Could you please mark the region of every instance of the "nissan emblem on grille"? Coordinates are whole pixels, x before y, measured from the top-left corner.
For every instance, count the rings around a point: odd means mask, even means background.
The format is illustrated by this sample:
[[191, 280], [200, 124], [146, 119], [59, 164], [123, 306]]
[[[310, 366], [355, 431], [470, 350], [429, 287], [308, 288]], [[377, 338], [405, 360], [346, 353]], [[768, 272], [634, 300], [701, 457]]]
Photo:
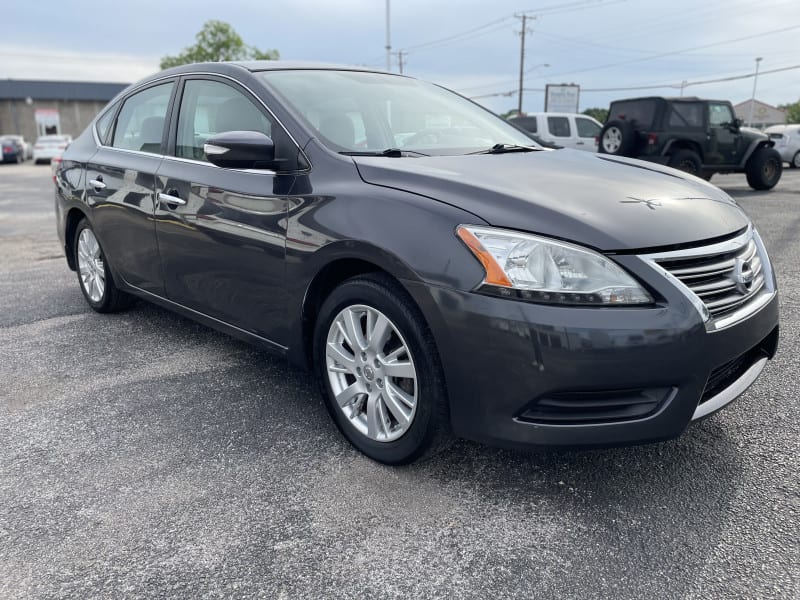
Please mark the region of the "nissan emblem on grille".
[[736, 283], [737, 290], [742, 294], [746, 294], [751, 288], [755, 275], [753, 271], [749, 260], [745, 260], [741, 258], [737, 258], [735, 264], [733, 274], [733, 278]]

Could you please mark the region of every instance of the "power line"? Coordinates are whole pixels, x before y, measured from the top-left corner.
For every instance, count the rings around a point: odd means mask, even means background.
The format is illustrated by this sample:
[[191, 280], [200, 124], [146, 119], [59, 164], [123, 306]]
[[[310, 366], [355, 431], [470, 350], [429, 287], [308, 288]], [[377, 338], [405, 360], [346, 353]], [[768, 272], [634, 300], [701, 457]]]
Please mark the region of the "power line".
[[[604, 69], [639, 62], [661, 58], [668, 56], [734, 43], [765, 36], [788, 31], [800, 28], [800, 24], [733, 39], [725, 40], [704, 45], [670, 51], [627, 60], [619, 62], [558, 73], [548, 76], [552, 78]], [[472, 90], [509, 84], [515, 80], [506, 79], [508, 80], [498, 81], [493, 83], [461, 88], [463, 90]], [[486, 94], [479, 97], [489, 97], [491, 94]], [[497, 94], [504, 95], [505, 91]]]
[[[598, 88], [581, 88], [581, 92], [606, 92], [629, 91], [645, 90], [669, 88], [679, 89], [693, 86], [747, 79], [751, 78], [755, 76], [755, 72], [752, 73], [687, 82], [618, 87]], [[792, 70], [800, 69], [800, 64], [798, 64], [759, 72], [759, 76], [767, 75]], [[518, 90], [509, 90], [509, 91], [473, 96], [469, 99], [478, 99], [491, 97], [512, 96], [518, 93]], [[524, 91], [544, 92], [545, 88], [524, 88]]]

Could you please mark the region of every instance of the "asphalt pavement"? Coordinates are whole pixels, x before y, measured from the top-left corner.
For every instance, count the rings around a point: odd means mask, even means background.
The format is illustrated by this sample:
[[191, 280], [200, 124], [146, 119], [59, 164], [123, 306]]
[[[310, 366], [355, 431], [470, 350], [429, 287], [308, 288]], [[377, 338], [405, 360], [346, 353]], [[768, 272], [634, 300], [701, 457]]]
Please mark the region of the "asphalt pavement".
[[788, 170], [774, 192], [753, 193], [740, 175], [716, 176], [712, 181], [733, 195], [753, 218], [766, 243], [778, 274], [781, 297], [781, 342], [778, 354], [752, 388], [729, 408], [690, 428], [677, 440], [647, 446], [595, 451], [530, 453], [500, 450], [462, 441], [428, 462], [397, 469], [373, 463], [348, 446], [330, 421], [309, 375], [287, 366], [284, 361], [144, 302], [123, 314], [99, 315], [88, 309], [58, 244], [53, 213], [53, 186], [48, 166], [0, 165], [0, 598], [241, 597], [286, 598], [800, 598], [800, 401], [800, 170]]

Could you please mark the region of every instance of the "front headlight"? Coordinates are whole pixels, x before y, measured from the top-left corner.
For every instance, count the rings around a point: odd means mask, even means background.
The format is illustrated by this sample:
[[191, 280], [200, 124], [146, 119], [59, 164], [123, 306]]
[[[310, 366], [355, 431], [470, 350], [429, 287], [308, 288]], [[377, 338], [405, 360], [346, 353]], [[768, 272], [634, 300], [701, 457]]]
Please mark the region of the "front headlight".
[[550, 304], [593, 305], [628, 305], [651, 304], [654, 300], [638, 283], [619, 266], [604, 256], [586, 248], [543, 237], [495, 228], [462, 225], [457, 228], [457, 235], [483, 265], [486, 273], [481, 289], [503, 296]]

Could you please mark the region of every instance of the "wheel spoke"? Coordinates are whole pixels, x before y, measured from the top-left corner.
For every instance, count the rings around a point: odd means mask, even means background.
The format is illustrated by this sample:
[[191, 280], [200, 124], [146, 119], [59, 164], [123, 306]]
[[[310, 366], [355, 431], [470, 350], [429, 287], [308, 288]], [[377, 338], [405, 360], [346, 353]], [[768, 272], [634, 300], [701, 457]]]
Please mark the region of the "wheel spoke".
[[386, 376], [401, 378], [409, 378], [413, 379], [417, 376], [413, 364], [409, 361], [393, 361], [389, 362], [383, 363], [382, 368]]
[[356, 381], [337, 394], [335, 398], [339, 407], [344, 407], [351, 403], [353, 399], [366, 392], [361, 381]]
[[391, 326], [388, 319], [382, 314], [378, 313], [374, 318], [374, 324], [370, 329], [369, 324], [370, 322], [368, 318], [368, 339], [369, 347], [376, 353], [382, 352], [381, 351], [391, 333]]
[[361, 325], [359, 315], [352, 309], [348, 309], [344, 315], [344, 323], [350, 342], [351, 347], [355, 351], [362, 351], [366, 349], [367, 345], [361, 330]]
[[411, 412], [411, 408], [407, 407], [394, 396], [387, 389], [387, 393], [382, 394], [381, 399], [401, 427], [407, 426], [410, 420]]
[[416, 400], [410, 395], [402, 389], [390, 381], [386, 381], [386, 396], [392, 400], [404, 404], [411, 410], [416, 404]]
[[369, 395], [366, 406], [367, 434], [371, 439], [378, 439], [379, 424], [378, 421], [379, 418], [377, 405], [378, 401], [377, 395]]
[[356, 369], [355, 357], [347, 353], [345, 349], [337, 345], [333, 342], [328, 342], [326, 349], [326, 355], [335, 364], [328, 367], [332, 369], [334, 365], [338, 365], [343, 368], [343, 371], [336, 371], [339, 372], [344, 372], [355, 373]]

